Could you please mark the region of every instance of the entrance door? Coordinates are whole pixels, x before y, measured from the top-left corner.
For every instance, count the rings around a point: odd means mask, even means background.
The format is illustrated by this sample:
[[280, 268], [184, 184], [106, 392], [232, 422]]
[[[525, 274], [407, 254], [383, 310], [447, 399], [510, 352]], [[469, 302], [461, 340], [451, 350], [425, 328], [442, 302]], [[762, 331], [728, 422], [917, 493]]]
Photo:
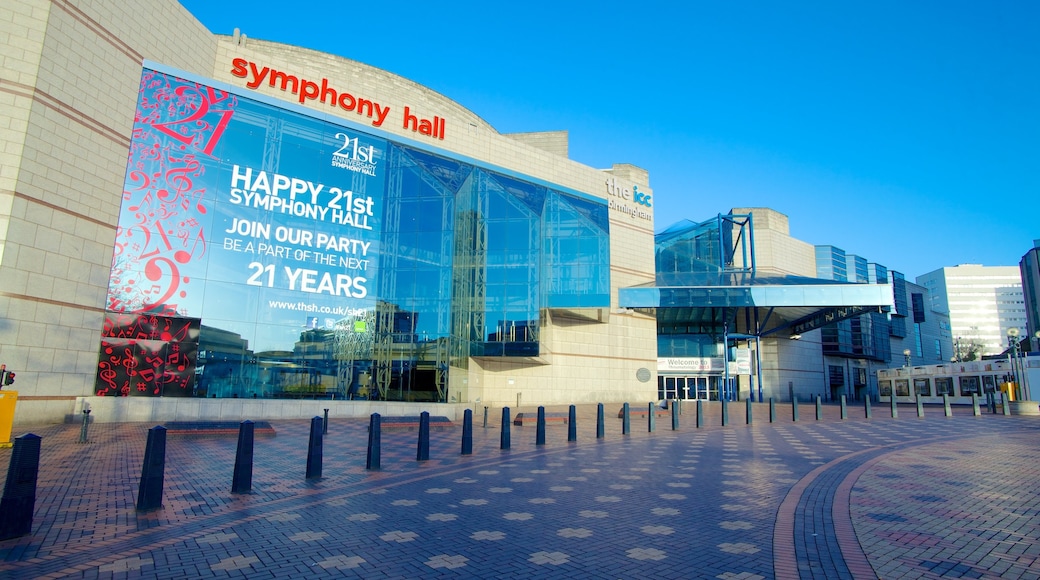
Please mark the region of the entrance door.
[[692, 398], [699, 400], [709, 400], [709, 382], [708, 377], [690, 377], [689, 381], [691, 385], [690, 394]]

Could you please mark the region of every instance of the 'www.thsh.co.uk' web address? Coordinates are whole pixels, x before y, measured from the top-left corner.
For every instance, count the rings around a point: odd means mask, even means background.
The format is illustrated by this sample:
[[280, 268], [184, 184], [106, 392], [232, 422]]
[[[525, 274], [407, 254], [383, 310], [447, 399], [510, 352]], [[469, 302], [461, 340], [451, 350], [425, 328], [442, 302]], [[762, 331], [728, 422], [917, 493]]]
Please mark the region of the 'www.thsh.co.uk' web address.
[[344, 306], [331, 307], [329, 306], [321, 306], [301, 301], [297, 302], [273, 301], [269, 301], [269, 307], [273, 309], [279, 309], [336, 316], [341, 316], [356, 315], [364, 311], [357, 309]]

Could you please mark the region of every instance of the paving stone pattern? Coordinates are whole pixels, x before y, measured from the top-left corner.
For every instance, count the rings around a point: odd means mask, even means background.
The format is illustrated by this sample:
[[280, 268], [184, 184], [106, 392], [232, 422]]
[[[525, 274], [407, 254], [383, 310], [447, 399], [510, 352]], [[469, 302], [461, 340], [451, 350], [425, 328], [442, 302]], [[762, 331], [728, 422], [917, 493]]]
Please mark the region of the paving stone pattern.
[[[777, 423], [768, 423], [768, 405], [756, 404], [751, 427], [730, 409], [730, 424], [722, 428], [719, 404], [705, 404], [705, 427], [695, 428], [695, 405], [685, 405], [678, 430], [660, 417], [651, 433], [645, 418], [633, 418], [631, 435], [623, 435], [615, 406], [606, 407], [606, 438], [595, 440], [595, 406], [579, 406], [577, 442], [567, 443], [567, 425], [548, 424], [545, 445], [535, 445], [535, 426], [512, 426], [512, 450], [499, 450], [501, 409], [490, 410], [487, 429], [477, 417], [472, 455], [460, 455], [461, 428], [430, 433], [430, 461], [416, 461], [417, 432], [382, 432], [382, 470], [364, 470], [368, 420], [331, 419], [323, 447], [323, 478], [305, 480], [309, 420], [270, 421], [277, 435], [255, 439], [253, 494], [230, 494], [237, 439], [234, 435], [168, 437], [163, 508], [142, 514], [134, 509], [149, 424], [93, 424], [89, 443], [78, 444], [79, 426], [57, 425], [30, 430], [44, 438], [33, 534], [0, 543], [0, 578], [324, 578], [722, 578], [1040, 578], [1040, 418], [974, 415], [960, 408], [952, 418], [931, 407], [921, 419], [908, 407], [895, 420], [877, 407], [869, 421], [850, 406], [849, 420], [841, 421], [838, 406], [825, 405], [823, 420], [815, 420], [814, 405], [802, 405], [799, 423], [791, 422], [790, 404], [777, 406]], [[7, 466], [11, 450], [1, 450], [0, 465]]]

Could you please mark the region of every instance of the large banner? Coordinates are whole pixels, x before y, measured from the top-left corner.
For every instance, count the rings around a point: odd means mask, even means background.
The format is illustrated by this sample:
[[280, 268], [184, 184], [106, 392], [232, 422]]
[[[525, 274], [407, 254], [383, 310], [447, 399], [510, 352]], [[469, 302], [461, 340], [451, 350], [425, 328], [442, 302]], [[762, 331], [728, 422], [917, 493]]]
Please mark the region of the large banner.
[[338, 320], [359, 315], [373, 306], [380, 251], [381, 204], [385, 178], [386, 141], [345, 127], [146, 68], [142, 78], [115, 245], [106, 310], [113, 313], [144, 313], [201, 320], [201, 324], [235, 333], [250, 342], [251, 350], [291, 350], [302, 328], [332, 328]]

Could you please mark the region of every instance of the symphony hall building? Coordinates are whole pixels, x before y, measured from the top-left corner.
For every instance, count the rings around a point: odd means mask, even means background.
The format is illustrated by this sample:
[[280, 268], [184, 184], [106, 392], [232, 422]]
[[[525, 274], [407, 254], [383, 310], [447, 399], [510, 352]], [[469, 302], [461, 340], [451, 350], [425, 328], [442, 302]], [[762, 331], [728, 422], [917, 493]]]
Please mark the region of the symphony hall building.
[[340, 57], [239, 35], [215, 36], [173, 0], [13, 0], [0, 7], [6, 28], [0, 82], [3, 115], [0, 165], [0, 361], [17, 372], [18, 422], [61, 421], [91, 405], [98, 420], [159, 420], [180, 417], [310, 417], [335, 404], [337, 414], [363, 414], [418, 402], [445, 415], [461, 404], [494, 406], [657, 400], [657, 324], [652, 312], [618, 307], [619, 289], [654, 283], [654, 198], [647, 171], [622, 162], [603, 170], [568, 160], [567, 132], [502, 134], [459, 103], [400, 76]]
[[0, 5], [0, 21], [7, 23], [0, 67], [0, 363], [16, 374], [17, 423], [70, 421], [89, 409], [96, 421], [228, 420], [313, 417], [328, 408], [333, 416], [413, 415], [422, 409], [457, 420], [464, 408], [631, 402], [638, 405], [665, 399], [743, 400], [878, 397], [877, 371], [900, 361], [926, 363], [950, 351], [941, 314], [917, 311], [918, 293], [898, 273], [828, 246], [813, 246], [790, 236], [786, 216], [769, 208], [736, 208], [702, 222], [680, 220], [657, 231], [648, 171], [627, 163], [596, 169], [569, 160], [567, 131], [502, 134], [464, 106], [403, 77], [341, 57], [235, 34], [214, 36], [175, 0], [13, 0]]

